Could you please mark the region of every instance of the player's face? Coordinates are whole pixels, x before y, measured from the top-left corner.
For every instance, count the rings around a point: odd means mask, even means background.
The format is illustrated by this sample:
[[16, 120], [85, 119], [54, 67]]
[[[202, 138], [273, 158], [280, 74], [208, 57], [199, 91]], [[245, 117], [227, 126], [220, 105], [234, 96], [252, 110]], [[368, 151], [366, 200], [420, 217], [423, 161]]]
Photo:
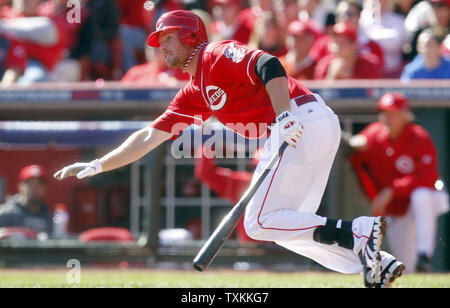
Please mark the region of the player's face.
[[28, 201], [32, 203], [37, 202], [38, 202], [44, 199], [46, 191], [46, 186], [44, 181], [43, 183], [43, 180], [36, 178], [31, 178], [23, 182], [19, 183], [19, 189], [20, 193], [24, 195]]
[[386, 126], [392, 135], [397, 135], [402, 131], [404, 127], [408, 122], [408, 118], [407, 113], [403, 112], [404, 111], [390, 110], [383, 110], [380, 115], [380, 119]]
[[160, 45], [159, 49], [164, 57], [166, 63], [169, 68], [182, 68], [186, 62], [192, 51], [189, 47], [185, 46], [179, 39], [177, 30], [173, 31], [160, 33], [159, 40]]

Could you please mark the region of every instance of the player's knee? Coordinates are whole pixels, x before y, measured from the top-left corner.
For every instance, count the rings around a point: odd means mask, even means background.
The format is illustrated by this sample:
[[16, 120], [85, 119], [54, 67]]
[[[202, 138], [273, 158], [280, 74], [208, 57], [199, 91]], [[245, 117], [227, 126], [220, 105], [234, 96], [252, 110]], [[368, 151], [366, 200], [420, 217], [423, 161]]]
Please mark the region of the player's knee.
[[269, 241], [271, 240], [269, 231], [267, 233], [267, 229], [263, 228], [261, 222], [260, 222], [258, 217], [246, 217], [246, 219], [244, 219], [244, 228], [246, 232], [249, 237], [255, 240], [264, 241]]
[[255, 240], [259, 240], [258, 236], [259, 230], [258, 229], [257, 222], [255, 225], [255, 221], [245, 219], [244, 222], [244, 228], [247, 235], [251, 238]]

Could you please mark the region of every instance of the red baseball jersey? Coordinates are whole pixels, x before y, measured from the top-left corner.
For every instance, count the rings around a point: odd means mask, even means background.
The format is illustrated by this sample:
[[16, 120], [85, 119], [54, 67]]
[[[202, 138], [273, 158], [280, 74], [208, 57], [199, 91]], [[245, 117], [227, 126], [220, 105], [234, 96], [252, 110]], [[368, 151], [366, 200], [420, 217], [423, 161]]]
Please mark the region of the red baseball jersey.
[[[164, 113], [150, 125], [154, 128], [172, 133], [174, 138], [185, 128], [189, 125], [194, 124], [200, 125], [210, 117], [214, 115], [218, 120], [239, 134], [249, 138], [258, 138], [266, 136], [267, 129], [276, 117], [269, 97], [263, 84], [255, 72], [255, 65], [258, 58], [263, 52], [249, 47], [236, 41], [222, 41], [209, 44], [201, 50], [197, 66], [196, 74], [177, 94]], [[292, 98], [312, 93], [295, 79], [288, 77], [289, 91]]]
[[386, 128], [384, 124], [380, 122], [376, 122], [367, 126], [360, 134], [364, 135], [367, 139], [367, 150], [353, 154], [350, 159], [355, 168], [369, 199], [373, 200], [382, 189], [388, 187], [392, 187], [394, 194], [394, 198], [388, 205], [384, 214], [397, 215], [402, 215], [406, 213], [410, 200], [410, 195], [415, 188], [422, 187], [426, 187], [434, 189], [434, 183], [439, 177], [437, 163], [437, 154], [435, 146], [427, 131], [417, 124], [408, 123], [401, 136], [395, 140], [390, 139]]

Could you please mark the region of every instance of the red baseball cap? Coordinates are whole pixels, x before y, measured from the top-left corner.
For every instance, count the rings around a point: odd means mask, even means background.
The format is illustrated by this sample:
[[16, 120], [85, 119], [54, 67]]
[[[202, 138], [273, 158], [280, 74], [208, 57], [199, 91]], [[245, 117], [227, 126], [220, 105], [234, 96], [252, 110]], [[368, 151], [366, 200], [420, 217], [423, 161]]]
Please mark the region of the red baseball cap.
[[289, 24], [287, 30], [288, 34], [299, 36], [309, 33], [313, 35], [315, 39], [319, 38], [321, 34], [319, 30], [314, 27], [311, 22], [305, 21], [295, 20], [290, 23]]
[[380, 97], [379, 101], [378, 102], [377, 111], [387, 110], [396, 111], [410, 111], [408, 99], [403, 94], [399, 93], [389, 92]]
[[341, 35], [346, 37], [353, 41], [357, 41], [357, 30], [355, 26], [347, 22], [342, 22], [334, 25], [332, 29], [333, 29], [333, 33], [337, 35]]
[[31, 178], [39, 178], [45, 180], [47, 179], [47, 170], [43, 167], [39, 165], [33, 164], [35, 165], [29, 165], [20, 170], [19, 177], [19, 181], [23, 182]]

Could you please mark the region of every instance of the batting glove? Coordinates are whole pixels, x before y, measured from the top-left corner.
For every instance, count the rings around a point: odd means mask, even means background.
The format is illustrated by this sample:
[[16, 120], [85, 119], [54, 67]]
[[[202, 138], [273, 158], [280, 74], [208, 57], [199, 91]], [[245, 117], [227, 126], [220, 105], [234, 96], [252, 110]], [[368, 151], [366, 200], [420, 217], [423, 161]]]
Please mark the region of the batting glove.
[[302, 135], [303, 127], [296, 116], [292, 115], [289, 111], [285, 111], [276, 117], [276, 121], [279, 126], [280, 134], [283, 139], [290, 145], [295, 147], [296, 144], [300, 139]]
[[54, 177], [59, 180], [62, 180], [66, 178], [71, 176], [75, 176], [79, 179], [84, 179], [82, 178], [93, 176], [101, 172], [102, 172], [102, 167], [100, 161], [97, 159], [88, 163], [76, 163], [65, 167], [54, 174]]

